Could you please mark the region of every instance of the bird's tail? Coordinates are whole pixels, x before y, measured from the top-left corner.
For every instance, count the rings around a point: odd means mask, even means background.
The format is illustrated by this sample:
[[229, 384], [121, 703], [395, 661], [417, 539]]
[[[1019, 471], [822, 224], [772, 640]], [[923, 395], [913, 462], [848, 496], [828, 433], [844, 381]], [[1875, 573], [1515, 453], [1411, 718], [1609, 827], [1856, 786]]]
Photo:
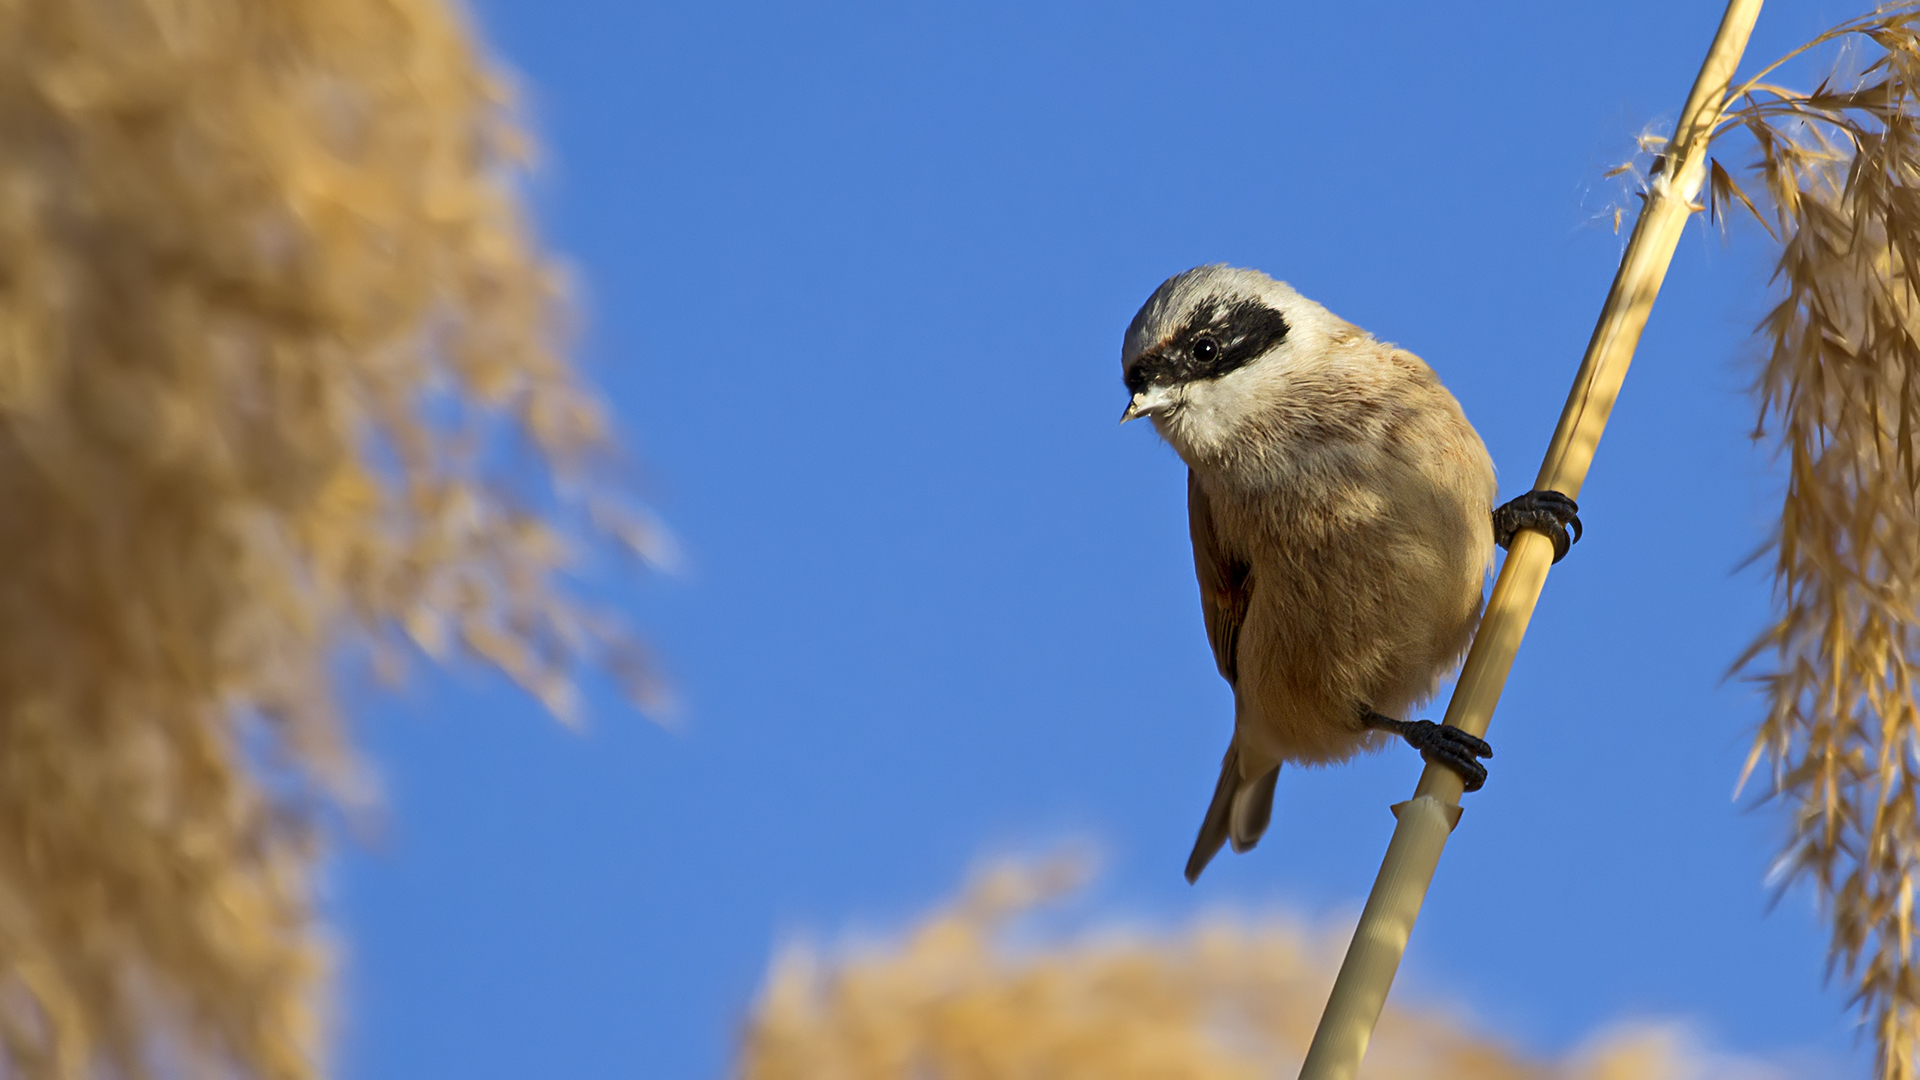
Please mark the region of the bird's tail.
[[1197, 839], [1185, 869], [1186, 881], [1193, 884], [1221, 847], [1230, 842], [1236, 854], [1252, 849], [1264, 833], [1271, 819], [1272, 805], [1279, 768], [1278, 764], [1256, 779], [1247, 782], [1241, 778], [1237, 748], [1230, 745], [1224, 759], [1214, 795], [1201, 825]]

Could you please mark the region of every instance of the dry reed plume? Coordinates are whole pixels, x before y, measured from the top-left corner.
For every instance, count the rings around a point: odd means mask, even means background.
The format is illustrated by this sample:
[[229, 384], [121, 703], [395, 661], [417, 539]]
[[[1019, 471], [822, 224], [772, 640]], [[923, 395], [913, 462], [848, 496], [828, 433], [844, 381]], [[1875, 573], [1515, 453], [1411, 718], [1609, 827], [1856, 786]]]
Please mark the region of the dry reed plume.
[[529, 234], [513, 187], [523, 151], [506, 99], [463, 23], [443, 0], [0, 0], [0, 506], [0, 1074], [30, 1077], [240, 1075], [300, 1079], [319, 1071], [325, 957], [315, 938], [310, 888], [316, 811], [351, 788], [352, 768], [330, 705], [325, 665], [335, 645], [391, 659], [406, 636], [435, 656], [473, 655], [494, 664], [564, 713], [575, 666], [606, 657], [607, 630], [557, 592], [566, 506], [581, 506], [603, 438], [603, 416], [560, 355], [557, 278]]
[[[1920, 869], [1920, 722], [1914, 696], [1920, 641], [1920, 340], [1915, 271], [1920, 257], [1920, 5], [1900, 3], [1838, 27], [1764, 70], [1732, 96], [1718, 136], [1745, 131], [1753, 138], [1761, 207], [1715, 162], [1710, 175], [1710, 201], [1716, 214], [1742, 204], [1781, 242], [1776, 276], [1786, 292], [1759, 330], [1770, 349], [1757, 383], [1763, 438], [1769, 431], [1789, 470], [1779, 529], [1772, 541], [1778, 617], [1735, 666], [1763, 685], [1769, 706], [1746, 767], [1749, 775], [1763, 757], [1771, 761], [1772, 794], [1791, 808], [1791, 834], [1779, 862], [1779, 881], [1810, 880], [1833, 922], [1829, 965], [1853, 983], [1853, 1000], [1878, 1046], [1878, 1074], [1886, 1080], [1920, 1077], [1920, 987], [1915, 966], [1914, 876]], [[1860, 75], [1799, 94], [1769, 81], [1779, 66], [1818, 46], [1852, 45], [1867, 60]]]
[[[1009, 926], [1023, 913], [1071, 885], [1075, 875], [1067, 867], [1006, 864], [982, 873], [954, 903], [924, 919], [900, 941], [854, 948], [835, 958], [792, 946], [776, 958], [746, 1031], [734, 1074], [737, 1080], [1260, 1080], [1293, 1076], [1300, 1066], [1345, 943], [1345, 927], [1310, 928], [1297, 922], [1212, 920], [1175, 935], [1108, 933], [1024, 949], [1009, 944]], [[1534, 1061], [1479, 1030], [1456, 1010], [1388, 1006], [1362, 1074], [1372, 1080], [1705, 1080], [1706, 1076], [1767, 1076], [1751, 1063], [1709, 1060], [1673, 1026], [1646, 1025], [1617, 1029], [1560, 1062]]]

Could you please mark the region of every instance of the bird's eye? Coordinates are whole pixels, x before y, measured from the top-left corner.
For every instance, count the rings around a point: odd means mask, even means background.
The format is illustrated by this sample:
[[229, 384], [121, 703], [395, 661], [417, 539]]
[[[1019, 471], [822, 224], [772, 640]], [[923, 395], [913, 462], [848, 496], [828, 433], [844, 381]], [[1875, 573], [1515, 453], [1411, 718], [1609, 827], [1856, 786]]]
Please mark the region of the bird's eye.
[[1202, 336], [1193, 343], [1191, 350], [1193, 357], [1198, 361], [1204, 363], [1214, 360], [1219, 355], [1219, 348], [1216, 342], [1210, 337]]

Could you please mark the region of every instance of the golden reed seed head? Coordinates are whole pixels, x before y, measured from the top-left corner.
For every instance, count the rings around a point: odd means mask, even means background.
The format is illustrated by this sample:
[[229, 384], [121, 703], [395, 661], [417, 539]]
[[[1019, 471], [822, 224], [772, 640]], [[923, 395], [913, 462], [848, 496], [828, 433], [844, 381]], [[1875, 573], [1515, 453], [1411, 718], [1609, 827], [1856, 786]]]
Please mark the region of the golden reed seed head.
[[[316, 1076], [321, 1068], [324, 950], [315, 934], [311, 879], [317, 808], [360, 792], [329, 693], [327, 667], [341, 649], [391, 662], [407, 637], [435, 656], [471, 655], [495, 664], [564, 713], [577, 663], [600, 658], [644, 681], [622, 639], [555, 589], [566, 527], [509, 497], [486, 462], [592, 494], [606, 420], [565, 359], [562, 279], [531, 235], [514, 186], [526, 152], [502, 84], [447, 0], [16, 0], [0, 11], [0, 373], [0, 827], [0, 1072], [27, 1077], [197, 1075]], [[591, 514], [644, 548], [647, 534], [603, 502]]]
[[[1041, 1076], [1053, 1080], [1260, 1080], [1297, 1073], [1349, 938], [1351, 925], [1313, 925], [1289, 918], [1212, 918], [1173, 933], [1115, 929], [1066, 938], [1028, 932], [1020, 917], [1070, 889], [1080, 876], [1071, 864], [1000, 863], [984, 870], [954, 899], [893, 940], [866, 939], [834, 953], [793, 945], [778, 954], [745, 1027], [734, 1080], [898, 1080], [908, 1077], [972, 1080]], [[1560, 1061], [1534, 1060], [1485, 1032], [1463, 1009], [1404, 1005], [1390, 1000], [1369, 1050], [1365, 1075], [1383, 1080], [1669, 1080], [1708, 1075], [1683, 1028], [1645, 1023], [1603, 1032]]]
[[1720, 136], [1743, 131], [1753, 139], [1761, 207], [1715, 162], [1709, 192], [1715, 213], [1743, 204], [1780, 242], [1776, 278], [1785, 294], [1759, 326], [1767, 354], [1756, 382], [1761, 428], [1787, 465], [1787, 488], [1778, 532], [1772, 540], [1777, 617], [1735, 666], [1763, 689], [1768, 706], [1746, 767], [1749, 775], [1764, 757], [1771, 764], [1769, 793], [1791, 810], [1791, 832], [1777, 867], [1780, 886], [1808, 879], [1833, 920], [1829, 966], [1853, 984], [1853, 1003], [1877, 1043], [1880, 1080], [1914, 1080], [1920, 1073], [1920, 970], [1915, 966], [1913, 893], [1920, 866], [1920, 720], [1914, 699], [1920, 660], [1920, 342], [1920, 134], [1920, 6], [1905, 2], [1843, 24], [1805, 47], [1837, 44], [1855, 49], [1860, 76], [1825, 80], [1810, 94], [1772, 85], [1770, 67], [1731, 99]]

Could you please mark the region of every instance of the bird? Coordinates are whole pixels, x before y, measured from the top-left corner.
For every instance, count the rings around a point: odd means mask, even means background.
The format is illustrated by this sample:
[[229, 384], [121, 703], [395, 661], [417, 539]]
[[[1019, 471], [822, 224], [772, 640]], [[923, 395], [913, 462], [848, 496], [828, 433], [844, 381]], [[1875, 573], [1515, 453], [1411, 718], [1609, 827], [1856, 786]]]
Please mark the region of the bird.
[[1240, 853], [1253, 848], [1268, 827], [1280, 767], [1340, 763], [1399, 738], [1460, 775], [1468, 792], [1482, 787], [1492, 747], [1467, 731], [1406, 716], [1432, 696], [1465, 655], [1479, 620], [1495, 546], [1506, 548], [1520, 529], [1537, 529], [1553, 538], [1556, 563], [1582, 535], [1576, 501], [1559, 491], [1533, 490], [1497, 508], [1493, 460], [1457, 401], [1422, 359], [1368, 333], [1261, 271], [1211, 263], [1170, 277], [1153, 292], [1126, 329], [1121, 373], [1129, 397], [1121, 423], [1145, 417], [1186, 464], [1189, 528], [1206, 633], [1219, 672], [1234, 692], [1234, 730], [1184, 875], [1191, 884], [1226, 843]]

